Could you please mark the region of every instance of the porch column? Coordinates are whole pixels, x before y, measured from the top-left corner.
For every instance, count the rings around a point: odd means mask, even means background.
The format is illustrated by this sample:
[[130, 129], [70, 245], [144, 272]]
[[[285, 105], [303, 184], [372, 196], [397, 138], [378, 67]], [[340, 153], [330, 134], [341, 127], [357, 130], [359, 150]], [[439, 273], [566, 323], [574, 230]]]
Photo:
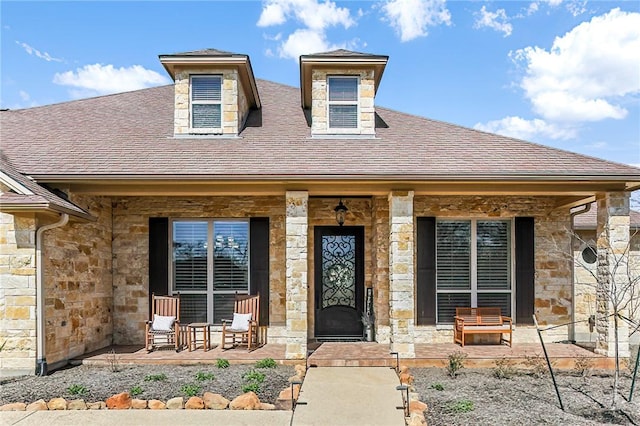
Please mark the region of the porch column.
[[[597, 278], [596, 290], [597, 310], [596, 329], [597, 335], [595, 352], [610, 357], [615, 356], [615, 334], [614, 319], [611, 315], [614, 311], [614, 305], [612, 299], [614, 288], [618, 290], [616, 296], [623, 306], [630, 296], [634, 288], [629, 288], [629, 277], [627, 267], [629, 251], [630, 225], [629, 208], [629, 194], [624, 192], [609, 192], [597, 195]], [[629, 328], [626, 322], [618, 320], [619, 354], [622, 357], [629, 357]], [[622, 313], [626, 316], [627, 312], [625, 308]]]
[[308, 193], [304, 191], [286, 191], [286, 198], [286, 333], [286, 359], [305, 359], [307, 352], [307, 326], [308, 284], [307, 280], [308, 274]]
[[389, 195], [389, 219], [390, 223], [389, 236], [389, 299], [390, 309], [389, 314], [391, 347], [392, 351], [398, 352], [400, 357], [409, 358], [415, 358], [414, 337], [414, 320], [415, 316], [414, 301], [414, 246], [413, 191], [392, 191]]

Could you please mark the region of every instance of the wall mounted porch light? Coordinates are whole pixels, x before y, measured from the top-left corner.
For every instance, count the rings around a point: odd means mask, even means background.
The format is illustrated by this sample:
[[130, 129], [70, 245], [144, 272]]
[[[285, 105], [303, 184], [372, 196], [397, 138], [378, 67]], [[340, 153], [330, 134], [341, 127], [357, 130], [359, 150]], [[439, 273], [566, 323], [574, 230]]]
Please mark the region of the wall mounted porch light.
[[339, 226], [343, 226], [348, 209], [343, 203], [342, 198], [341, 198], [338, 205], [334, 208], [334, 209], [336, 216], [336, 220], [339, 225]]

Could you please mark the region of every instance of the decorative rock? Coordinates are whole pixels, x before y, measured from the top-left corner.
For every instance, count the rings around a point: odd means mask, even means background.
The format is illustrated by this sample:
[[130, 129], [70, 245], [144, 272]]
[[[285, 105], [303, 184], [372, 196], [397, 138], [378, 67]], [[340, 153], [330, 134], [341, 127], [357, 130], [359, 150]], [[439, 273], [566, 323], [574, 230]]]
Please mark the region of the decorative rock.
[[410, 385], [413, 383], [414, 379], [415, 378], [411, 375], [407, 373], [401, 373], [399, 377], [400, 379], [400, 383], [403, 384]]
[[409, 395], [409, 400], [412, 401], [419, 401], [420, 399], [420, 394], [416, 392], [410, 392]]
[[184, 407], [184, 401], [183, 397], [176, 397], [168, 400], [166, 404], [166, 408], [169, 409], [183, 409]]
[[[292, 398], [292, 394], [291, 387], [288, 387], [283, 390], [279, 393], [278, 399], [287, 399], [291, 400]], [[293, 394], [295, 399], [297, 400], [298, 398], [300, 389], [300, 385], [294, 385], [293, 388]]]
[[301, 376], [299, 377], [304, 378], [306, 374], [306, 369], [305, 365], [298, 364], [294, 366], [295, 372], [296, 370], [296, 375]]
[[210, 392], [205, 392], [203, 396], [203, 400], [205, 408], [210, 409], [218, 410], [222, 410], [226, 409], [229, 405], [230, 401], [221, 395]]
[[274, 404], [264, 403], [260, 403], [260, 410], [275, 410], [275, 406]]
[[412, 413], [416, 412], [421, 413], [422, 413], [429, 407], [424, 402], [418, 401], [410, 401], [409, 406], [409, 412]]
[[73, 400], [68, 402], [67, 405], [67, 409], [70, 410], [86, 410], [87, 406], [84, 400], [82, 399], [76, 399], [78, 400]]
[[185, 409], [204, 409], [204, 402], [202, 398], [195, 396], [193, 396], [188, 399], [185, 405]]
[[300, 376], [296, 374], [297, 375], [292, 376], [288, 379], [289, 383], [298, 382], [302, 382], [303, 378]]
[[99, 401], [95, 402], [87, 403], [87, 408], [90, 410], [101, 410], [106, 409], [106, 403], [103, 401]]
[[43, 411], [48, 410], [48, 408], [46, 402], [42, 399], [39, 400], [34, 402], [26, 406], [26, 411]]
[[292, 401], [289, 397], [289, 399], [280, 399], [280, 398], [276, 400], [275, 407], [278, 410], [292, 410]]
[[67, 408], [67, 401], [63, 398], [52, 398], [47, 404], [48, 409], [51, 410], [66, 410]]
[[24, 403], [9, 403], [1, 406], [0, 407], [0, 411], [25, 411], [26, 409], [26, 404]]
[[166, 409], [166, 404], [159, 400], [153, 399], [148, 401], [148, 408], [154, 410], [162, 410]]
[[124, 392], [119, 394], [114, 395], [106, 400], [106, 405], [108, 409], [131, 409], [131, 398], [129, 392]]
[[253, 392], [248, 392], [235, 398], [230, 404], [231, 410], [259, 410], [261, 404], [257, 395]]
[[409, 367], [406, 365], [401, 365], [399, 368], [399, 373], [402, 374], [409, 374]]
[[132, 399], [131, 404], [131, 408], [134, 409], [146, 409], [147, 407], [147, 400], [137, 399]]
[[409, 426], [426, 426], [427, 424], [426, 420], [423, 414], [421, 413], [412, 413], [410, 417], [409, 422], [406, 424]]

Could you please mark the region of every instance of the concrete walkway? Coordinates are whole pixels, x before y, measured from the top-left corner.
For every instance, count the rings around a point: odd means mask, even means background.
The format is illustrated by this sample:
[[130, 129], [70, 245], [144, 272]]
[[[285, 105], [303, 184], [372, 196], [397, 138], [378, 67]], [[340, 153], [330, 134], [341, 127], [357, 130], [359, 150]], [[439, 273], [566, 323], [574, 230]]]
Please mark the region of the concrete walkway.
[[293, 418], [292, 426], [325, 425], [360, 425], [401, 426], [405, 425], [403, 410], [395, 408], [403, 406], [401, 392], [395, 389], [399, 384], [398, 378], [394, 370], [387, 367], [320, 367], [308, 369]]

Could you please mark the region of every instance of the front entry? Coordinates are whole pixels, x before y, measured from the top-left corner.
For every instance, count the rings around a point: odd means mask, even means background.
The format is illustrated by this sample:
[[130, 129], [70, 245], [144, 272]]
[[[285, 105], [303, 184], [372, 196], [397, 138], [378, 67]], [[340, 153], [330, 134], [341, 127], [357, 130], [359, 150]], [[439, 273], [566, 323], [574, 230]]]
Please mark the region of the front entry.
[[364, 228], [359, 226], [315, 226], [314, 264], [315, 276], [315, 337], [320, 340], [361, 340], [363, 327], [361, 320], [363, 309], [364, 267]]

